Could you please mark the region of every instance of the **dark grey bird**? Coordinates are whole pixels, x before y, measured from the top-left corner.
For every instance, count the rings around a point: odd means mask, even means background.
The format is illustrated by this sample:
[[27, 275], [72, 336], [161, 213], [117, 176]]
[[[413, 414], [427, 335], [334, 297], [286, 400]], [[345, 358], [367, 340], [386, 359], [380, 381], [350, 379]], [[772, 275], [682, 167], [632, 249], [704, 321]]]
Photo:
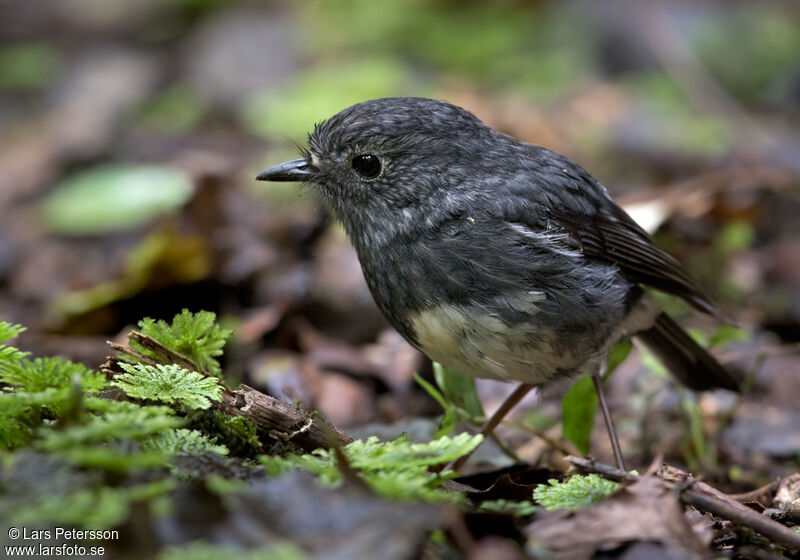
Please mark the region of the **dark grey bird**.
[[683, 298], [698, 310], [718, 315], [718, 310], [680, 263], [655, 245], [651, 237], [612, 201], [605, 188], [578, 165], [548, 149], [518, 141], [488, 127], [467, 110], [442, 101], [401, 97], [371, 100], [349, 107], [314, 128], [302, 157], [263, 171], [258, 180], [309, 182], [341, 220], [357, 252], [370, 292], [387, 319], [413, 346], [446, 367], [472, 376], [524, 383], [517, 400], [534, 385], [579, 372], [598, 374], [610, 346], [626, 336], [637, 335], [684, 385], [697, 390], [721, 388], [737, 391], [740, 383], [644, 293], [643, 285]]

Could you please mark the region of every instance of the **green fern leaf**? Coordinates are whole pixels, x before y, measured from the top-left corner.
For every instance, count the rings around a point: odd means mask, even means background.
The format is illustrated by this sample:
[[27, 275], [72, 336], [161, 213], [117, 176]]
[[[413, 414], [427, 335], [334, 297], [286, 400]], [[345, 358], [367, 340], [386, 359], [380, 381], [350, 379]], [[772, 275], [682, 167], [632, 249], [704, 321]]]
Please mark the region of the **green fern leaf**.
[[83, 445], [102, 443], [125, 439], [141, 439], [160, 432], [180, 427], [184, 424], [186, 420], [174, 416], [170, 408], [158, 406], [140, 406], [127, 411], [112, 412], [96, 416], [90, 416], [86, 423], [59, 430], [49, 427], [45, 427], [40, 430], [41, 439], [37, 443], [37, 447], [46, 451], [60, 451]]
[[365, 440], [357, 440], [345, 447], [346, 454], [352, 463], [354, 467], [364, 469], [380, 469], [395, 468], [402, 464], [402, 468], [419, 467], [428, 467], [449, 462], [462, 456], [476, 448], [482, 440], [482, 436], [463, 433], [453, 437], [441, 437], [428, 443], [412, 443], [405, 435], [388, 442], [381, 442], [374, 436]]
[[222, 445], [217, 445], [210, 439], [199, 431], [182, 428], [159, 432], [142, 440], [141, 442], [143, 449], [159, 451], [171, 455], [196, 454], [209, 451], [224, 455], [228, 455], [228, 449]]
[[29, 444], [34, 440], [36, 430], [42, 423], [43, 410], [46, 409], [57, 416], [70, 399], [72, 392], [69, 388], [49, 388], [42, 391], [28, 392], [23, 391], [11, 392], [0, 391], [0, 447], [7, 449], [14, 449]]
[[[439, 473], [429, 471], [431, 466], [448, 462], [469, 452], [481, 442], [483, 436], [462, 433], [453, 438], [443, 437], [428, 443], [413, 443], [403, 436], [389, 442], [380, 442], [374, 436], [365, 441], [357, 440], [344, 447], [343, 451], [351, 466], [359, 471], [367, 483], [378, 493], [386, 497], [404, 499], [421, 499], [433, 501], [450, 500], [459, 500], [461, 496], [444, 490], [441, 485], [456, 474], [451, 471]], [[264, 456], [259, 458], [268, 475], [274, 476], [293, 469], [299, 468], [315, 475], [321, 484], [335, 487], [342, 483], [342, 476], [333, 453], [328, 450], [317, 449], [312, 454], [290, 455], [284, 457]]]
[[595, 474], [590, 474], [585, 476], [578, 475], [572, 476], [567, 482], [560, 482], [554, 479], [548, 480], [549, 486], [543, 484], [536, 487], [533, 495], [535, 500], [547, 510], [563, 509], [574, 510], [599, 502], [605, 499], [620, 487], [619, 483], [607, 480]]
[[4, 321], [0, 321], [0, 342], [4, 342], [17, 337], [27, 329], [23, 326], [16, 324], [9, 323]]
[[[170, 431], [185, 424], [185, 419], [172, 416], [172, 410], [166, 407], [139, 406], [131, 410], [107, 413], [96, 416], [90, 416], [86, 423], [59, 430], [49, 426], [41, 427], [37, 433], [37, 439], [33, 442], [34, 447], [52, 454], [67, 462], [80, 467], [100, 469], [116, 472], [126, 472], [133, 469], [151, 468], [167, 465], [171, 455], [158, 450], [142, 450], [143, 442], [160, 433]], [[141, 445], [131, 445], [131, 441], [137, 442]]]
[[[216, 314], [206, 311], [200, 311], [194, 314], [187, 309], [183, 309], [181, 313], [175, 316], [171, 324], [161, 320], [157, 321], [147, 318], [138, 323], [142, 333], [154, 339], [166, 347], [190, 359], [203, 372], [219, 375], [221, 371], [219, 363], [216, 358], [222, 354], [228, 337], [232, 334], [232, 330], [222, 328], [215, 324]], [[137, 347], [137, 349], [151, 356], [151, 353], [145, 349]]]
[[17, 361], [27, 356], [29, 353], [21, 351], [16, 348], [3, 344], [4, 342], [17, 337], [26, 330], [23, 326], [0, 321], [0, 363], [12, 361]]
[[199, 373], [184, 369], [175, 364], [165, 365], [126, 364], [122, 362], [118, 365], [128, 373], [118, 375], [110, 384], [121, 389], [129, 396], [134, 398], [155, 400], [167, 403], [179, 403], [194, 409], [209, 409], [213, 401], [220, 401], [222, 394], [222, 388], [217, 378], [205, 376]]
[[59, 525], [70, 525], [92, 530], [102, 530], [117, 526], [128, 518], [131, 505], [135, 502], [166, 496], [168, 492], [176, 486], [176, 479], [165, 479], [160, 481], [123, 488], [100, 487], [95, 489], [89, 488], [82, 488], [62, 494], [49, 494], [38, 500], [24, 504], [15, 510], [13, 517], [16, 523], [28, 525], [40, 525], [46, 522]]
[[90, 393], [96, 393], [106, 385], [105, 377], [81, 364], [58, 358], [37, 358], [33, 360], [24, 358], [10, 361], [0, 361], [0, 382], [8, 384], [19, 390], [34, 392], [52, 388], [64, 388], [71, 387], [75, 381], [79, 382], [83, 390]]

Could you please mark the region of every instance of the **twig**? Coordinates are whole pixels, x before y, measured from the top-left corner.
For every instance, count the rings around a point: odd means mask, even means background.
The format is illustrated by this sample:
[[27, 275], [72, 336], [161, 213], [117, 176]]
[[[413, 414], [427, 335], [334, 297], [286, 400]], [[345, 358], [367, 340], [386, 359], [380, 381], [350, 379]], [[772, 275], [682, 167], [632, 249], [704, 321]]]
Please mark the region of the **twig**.
[[608, 479], [617, 482], [632, 483], [638, 480], [639, 476], [619, 469], [615, 467], [590, 459], [570, 455], [564, 458], [565, 460], [580, 469], [587, 472], [599, 474]]
[[229, 415], [247, 417], [260, 431], [284, 434], [281, 438], [290, 441], [308, 452], [318, 448], [331, 449], [328, 433], [333, 432], [339, 445], [346, 445], [355, 440], [352, 436], [328, 423], [319, 415], [299, 409], [287, 403], [280, 401], [253, 388], [243, 384], [237, 390], [224, 389], [221, 402], [215, 404], [216, 408]]
[[[743, 526], [749, 527], [762, 534], [776, 543], [800, 551], [800, 534], [766, 517], [743, 505], [731, 497], [705, 483], [695, 480], [686, 473], [672, 467], [660, 468], [657, 475], [666, 484], [672, 486], [689, 482], [679, 494], [679, 498], [684, 504], [691, 505], [701, 510], [726, 519]], [[569, 455], [566, 460], [583, 471], [597, 473], [608, 479], [620, 482], [633, 482], [639, 479], [639, 475], [634, 475], [595, 461]]]
[[151, 351], [164, 362], [177, 364], [185, 368], [208, 375], [208, 372], [200, 371], [197, 364], [187, 357], [172, 350], [162, 345], [157, 341], [151, 337], [135, 330], [129, 333], [128, 337], [130, 342], [136, 343], [147, 350]]
[[783, 479], [779, 478], [763, 486], [751, 491], [737, 494], [730, 494], [729, 497], [741, 503], [747, 503], [758, 502], [762, 499], [768, 499], [770, 495], [774, 495], [782, 480]]

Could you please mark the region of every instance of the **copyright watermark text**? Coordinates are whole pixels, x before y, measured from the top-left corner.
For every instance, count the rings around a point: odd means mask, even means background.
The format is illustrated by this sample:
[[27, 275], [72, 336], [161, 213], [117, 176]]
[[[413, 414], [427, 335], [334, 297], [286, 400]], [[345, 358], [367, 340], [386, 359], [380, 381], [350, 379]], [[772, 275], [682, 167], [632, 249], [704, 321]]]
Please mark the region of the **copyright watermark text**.
[[106, 551], [104, 546], [94, 545], [86, 541], [111, 541], [119, 539], [119, 532], [115, 530], [91, 530], [60, 527], [54, 527], [46, 529], [38, 528], [34, 529], [22, 526], [10, 526], [7, 531], [7, 536], [13, 544], [3, 545], [3, 551], [6, 558], [42, 556], [78, 558], [103, 557]]

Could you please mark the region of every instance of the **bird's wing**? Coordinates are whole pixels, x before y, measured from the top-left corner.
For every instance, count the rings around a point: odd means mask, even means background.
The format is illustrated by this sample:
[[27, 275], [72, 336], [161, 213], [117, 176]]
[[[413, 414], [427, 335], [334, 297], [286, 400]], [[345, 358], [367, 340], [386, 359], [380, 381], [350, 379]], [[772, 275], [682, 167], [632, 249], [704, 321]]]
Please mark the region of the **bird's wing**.
[[716, 307], [708, 298], [680, 262], [657, 246], [649, 235], [626, 213], [614, 204], [613, 208], [600, 208], [590, 221], [579, 224], [573, 231], [585, 256], [615, 263], [625, 276], [631, 280], [680, 297], [702, 311], [712, 314], [718, 314]]
[[719, 316], [719, 311], [680, 262], [657, 246], [649, 234], [643, 229], [623, 210], [612, 201], [603, 187], [583, 169], [558, 154], [541, 149], [546, 153], [537, 175], [541, 182], [537, 187], [545, 194], [536, 196], [546, 209], [549, 220], [544, 224], [538, 219], [539, 227], [556, 228], [566, 234], [572, 247], [578, 249], [585, 257], [615, 264], [626, 278], [682, 298], [701, 311]]

